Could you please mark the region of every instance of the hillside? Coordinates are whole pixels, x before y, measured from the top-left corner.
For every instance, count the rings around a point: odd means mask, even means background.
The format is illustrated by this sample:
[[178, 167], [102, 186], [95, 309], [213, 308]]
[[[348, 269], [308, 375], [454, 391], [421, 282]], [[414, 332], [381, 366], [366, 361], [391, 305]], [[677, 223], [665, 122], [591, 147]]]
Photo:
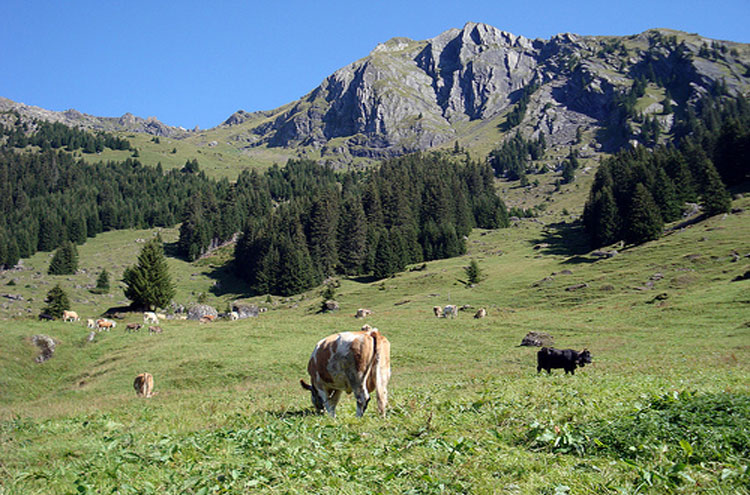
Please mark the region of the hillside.
[[[198, 158], [212, 176], [235, 177], [243, 167], [265, 167], [297, 156], [342, 166], [358, 166], [415, 151], [452, 146], [457, 143], [481, 159], [517, 130], [527, 137], [544, 136], [551, 149], [580, 144], [590, 156], [616, 149], [629, 141], [645, 142], [641, 132], [645, 116], [657, 119], [664, 140], [670, 138], [673, 123], [720, 83], [731, 94], [749, 94], [750, 47], [745, 44], [707, 39], [698, 35], [659, 28], [625, 37], [560, 34], [548, 40], [527, 39], [484, 24], [469, 23], [460, 29], [454, 28], [425, 41], [394, 38], [377, 46], [370, 54], [335, 72], [303, 98], [272, 110], [250, 112], [240, 109], [215, 128], [188, 130], [163, 125], [154, 116], [145, 119], [127, 114], [118, 118], [93, 117], [73, 110], [52, 112], [0, 98], [0, 111], [15, 111], [27, 116], [126, 135], [142, 151], [145, 164], [178, 167], [187, 159]], [[645, 87], [631, 102], [626, 99], [638, 80]], [[105, 159], [125, 159], [127, 153], [104, 153]], [[157, 146], [150, 140], [157, 135], [164, 145]]]
[[[520, 221], [509, 229], [473, 232], [466, 256], [427, 263], [427, 268], [373, 283], [344, 279], [338, 293], [339, 313], [319, 314], [320, 297], [313, 291], [292, 298], [250, 299], [270, 310], [253, 319], [209, 324], [165, 320], [163, 335], [125, 334], [124, 323], [141, 319], [131, 314], [114, 330], [86, 343], [86, 324], [6, 319], [0, 340], [0, 450], [4, 451], [0, 488], [6, 493], [93, 491], [196, 493], [218, 491], [317, 491], [402, 493], [407, 491], [549, 493], [568, 487], [571, 493], [663, 492], [704, 493], [711, 490], [747, 491], [747, 420], [750, 416], [748, 280], [732, 282], [750, 269], [749, 199], [734, 201], [735, 214], [714, 217], [604, 260], [582, 247], [580, 225], [558, 221]], [[313, 343], [328, 333], [356, 329], [363, 323], [352, 316], [359, 306], [374, 310], [367, 322], [379, 328], [392, 342], [393, 375], [389, 416], [383, 421], [370, 412], [356, 420], [352, 397], [343, 397], [337, 420], [309, 415], [309, 396], [298, 387]], [[122, 300], [117, 288], [112, 297], [88, 295], [73, 287], [104, 265], [114, 273], [134, 260], [146, 231], [102, 233], [81, 248], [84, 273], [60, 281], [73, 292], [74, 307], [85, 319]], [[595, 362], [572, 376], [535, 374], [535, 349], [516, 347], [528, 330], [552, 333], [557, 347], [590, 348]], [[211, 290], [223, 260], [219, 256], [190, 266], [178, 260], [169, 260], [179, 288], [176, 300], [187, 304], [202, 291], [216, 307], [243, 295], [229, 285]], [[28, 293], [35, 311], [51, 277], [39, 274], [47, 255], [36, 254], [24, 271], [2, 273], [2, 290]], [[29, 337], [42, 332], [59, 341], [52, 360], [38, 365]], [[147, 370], [155, 375], [157, 397], [137, 400], [130, 385], [135, 374]], [[486, 278], [472, 289], [460, 282], [469, 259], [477, 260]], [[433, 318], [433, 305], [471, 305], [454, 320]], [[679, 430], [661, 423], [663, 414], [682, 415]], [[470, 316], [482, 306], [490, 315], [478, 321]], [[167, 241], [175, 234], [161, 231]]]

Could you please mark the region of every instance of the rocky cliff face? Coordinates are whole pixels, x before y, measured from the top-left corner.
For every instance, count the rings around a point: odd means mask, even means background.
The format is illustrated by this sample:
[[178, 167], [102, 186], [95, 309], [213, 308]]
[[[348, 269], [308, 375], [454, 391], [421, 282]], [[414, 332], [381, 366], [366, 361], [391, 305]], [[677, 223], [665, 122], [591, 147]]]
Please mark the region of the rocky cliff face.
[[[520, 130], [530, 134], [544, 133], [548, 142], [562, 144], [572, 142], [579, 126], [605, 126], [612, 113], [615, 95], [626, 92], [635, 77], [656, 77], [679, 88], [683, 102], [694, 101], [723, 77], [730, 91], [747, 93], [750, 87], [747, 76], [750, 59], [748, 45], [707, 40], [695, 35], [657, 29], [625, 38], [600, 38], [562, 34], [547, 40], [532, 40], [502, 31], [485, 24], [468, 23], [461, 29], [452, 29], [424, 42], [399, 37], [377, 46], [368, 56], [335, 72], [305, 97], [276, 111], [252, 114], [239, 111], [222, 125], [236, 128], [235, 139], [249, 146], [312, 147], [324, 156], [384, 158], [431, 147], [462, 138], [470, 125], [501, 117], [516, 104], [525, 90], [532, 94]], [[704, 46], [717, 47], [713, 60], [700, 54]]]

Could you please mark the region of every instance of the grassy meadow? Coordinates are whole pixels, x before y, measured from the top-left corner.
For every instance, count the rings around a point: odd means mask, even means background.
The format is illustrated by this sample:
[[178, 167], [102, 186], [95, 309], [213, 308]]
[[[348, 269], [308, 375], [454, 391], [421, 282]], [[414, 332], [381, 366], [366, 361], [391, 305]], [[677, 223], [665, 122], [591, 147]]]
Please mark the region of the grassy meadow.
[[[110, 297], [87, 292], [102, 266], [117, 278], [134, 260], [150, 230], [103, 233], [79, 248], [82, 270], [76, 276], [45, 276], [49, 253], [37, 253], [22, 271], [0, 273], [0, 292], [25, 297], [3, 308], [0, 336], [0, 494], [139, 493], [397, 493], [620, 494], [653, 493], [750, 494], [750, 281], [731, 281], [750, 270], [750, 197], [733, 203], [742, 212], [712, 218], [604, 260], [588, 254], [580, 225], [551, 216], [543, 221], [525, 220], [505, 230], [473, 232], [464, 257], [427, 263], [425, 269], [408, 271], [383, 281], [343, 279], [337, 295], [341, 311], [319, 314], [321, 299], [316, 291], [291, 298], [246, 297], [240, 284], [226, 278], [226, 251], [192, 264], [169, 258], [178, 289], [177, 302], [187, 305], [202, 297], [222, 311], [227, 302], [243, 297], [269, 309], [256, 318], [203, 324], [166, 319], [163, 334], [125, 333], [124, 324], [142, 318], [133, 314], [89, 343], [85, 323], [39, 322], [34, 319], [49, 288], [60, 281], [83, 320], [125, 301], [117, 281]], [[378, 418], [374, 401], [363, 418], [355, 418], [355, 399], [343, 396], [336, 419], [312, 414], [309, 394], [298, 386], [314, 344], [329, 333], [357, 329], [365, 322], [352, 317], [360, 306], [374, 310], [366, 322], [380, 329], [392, 342], [392, 376], [387, 418]], [[518, 346], [528, 331], [550, 332], [558, 348], [590, 349], [594, 362], [569, 377], [558, 371], [536, 374], [536, 349]], [[53, 359], [39, 365], [29, 337], [43, 332], [59, 341]], [[143, 370], [154, 374], [156, 397], [137, 399], [132, 379]], [[467, 287], [463, 268], [475, 258], [486, 277], [477, 286]], [[435, 319], [433, 305], [471, 305], [455, 319]], [[160, 232], [167, 243], [177, 239], [175, 229]], [[485, 319], [471, 318], [481, 306], [489, 312]]]

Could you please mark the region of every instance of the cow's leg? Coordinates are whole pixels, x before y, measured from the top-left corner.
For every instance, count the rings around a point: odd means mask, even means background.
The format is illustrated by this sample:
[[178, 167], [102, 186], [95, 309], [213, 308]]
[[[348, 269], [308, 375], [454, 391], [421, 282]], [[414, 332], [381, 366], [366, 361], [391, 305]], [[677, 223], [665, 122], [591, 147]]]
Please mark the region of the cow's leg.
[[340, 399], [342, 392], [342, 390], [334, 390], [330, 395], [328, 401], [334, 411]]
[[336, 404], [329, 401], [329, 394], [328, 390], [316, 388], [316, 392], [320, 398], [323, 405], [326, 411], [330, 416], [335, 418], [335, 412]]

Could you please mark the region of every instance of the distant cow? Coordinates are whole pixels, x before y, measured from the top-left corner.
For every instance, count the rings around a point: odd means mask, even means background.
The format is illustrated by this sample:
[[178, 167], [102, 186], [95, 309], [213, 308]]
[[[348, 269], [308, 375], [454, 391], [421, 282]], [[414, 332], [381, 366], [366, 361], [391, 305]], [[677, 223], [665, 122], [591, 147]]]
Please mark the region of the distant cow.
[[104, 319], [97, 319], [96, 323], [98, 331], [106, 330], [108, 331], [116, 327], [116, 323], [112, 320]]
[[130, 323], [126, 325], [126, 332], [136, 332], [140, 330], [141, 329], [143, 325], [139, 323]]
[[136, 392], [139, 397], [144, 397], [149, 398], [153, 396], [153, 392], [154, 382], [153, 376], [149, 373], [141, 373], [135, 378], [133, 386]]
[[232, 311], [227, 315], [229, 315], [229, 319], [232, 321], [235, 321], [239, 319], [239, 313], [236, 311]]
[[474, 316], [474, 318], [479, 319], [484, 318], [487, 314], [487, 312], [485, 308], [482, 308], [478, 310]]
[[547, 347], [543, 347], [537, 354], [537, 368], [538, 374], [543, 368], [550, 374], [552, 368], [563, 368], [566, 374], [570, 373], [574, 375], [576, 367], [582, 367], [592, 362], [591, 355], [587, 348], [580, 352], [570, 349], [560, 350]]
[[96, 322], [94, 319], [89, 318], [88, 320], [87, 318], [87, 328], [91, 329], [95, 329], [97, 327]]
[[442, 307], [438, 306], [434, 306], [433, 309], [433, 311], [436, 317], [440, 317], [443, 315], [443, 311]]
[[77, 321], [80, 319], [76, 311], [63, 310], [62, 319], [67, 322], [68, 321]]
[[143, 315], [144, 323], [148, 324], [151, 323], [155, 324], [159, 323], [158, 317], [157, 317], [156, 313], [152, 312], [144, 312]]
[[355, 316], [357, 318], [364, 318], [372, 314], [372, 311], [368, 309], [363, 308], [359, 308], [356, 313]]
[[453, 318], [458, 316], [458, 307], [454, 305], [448, 305], [444, 307], [443, 312], [443, 317], [447, 318], [449, 317]]
[[202, 324], [209, 323], [210, 323], [214, 321], [216, 317], [215, 315], [206, 314], [199, 319], [199, 323], [204, 323]]
[[370, 399], [370, 392], [375, 391], [380, 415], [385, 416], [387, 401], [387, 385], [390, 378], [390, 341], [375, 328], [365, 325], [361, 331], [333, 334], [319, 341], [313, 351], [308, 364], [311, 386], [300, 379], [302, 387], [311, 392], [312, 405], [319, 411], [327, 411], [333, 418], [342, 391], [349, 393], [354, 392], [357, 402], [356, 416], [363, 416]]
[[159, 326], [148, 326], [149, 334], [161, 334], [163, 331], [163, 329]]

